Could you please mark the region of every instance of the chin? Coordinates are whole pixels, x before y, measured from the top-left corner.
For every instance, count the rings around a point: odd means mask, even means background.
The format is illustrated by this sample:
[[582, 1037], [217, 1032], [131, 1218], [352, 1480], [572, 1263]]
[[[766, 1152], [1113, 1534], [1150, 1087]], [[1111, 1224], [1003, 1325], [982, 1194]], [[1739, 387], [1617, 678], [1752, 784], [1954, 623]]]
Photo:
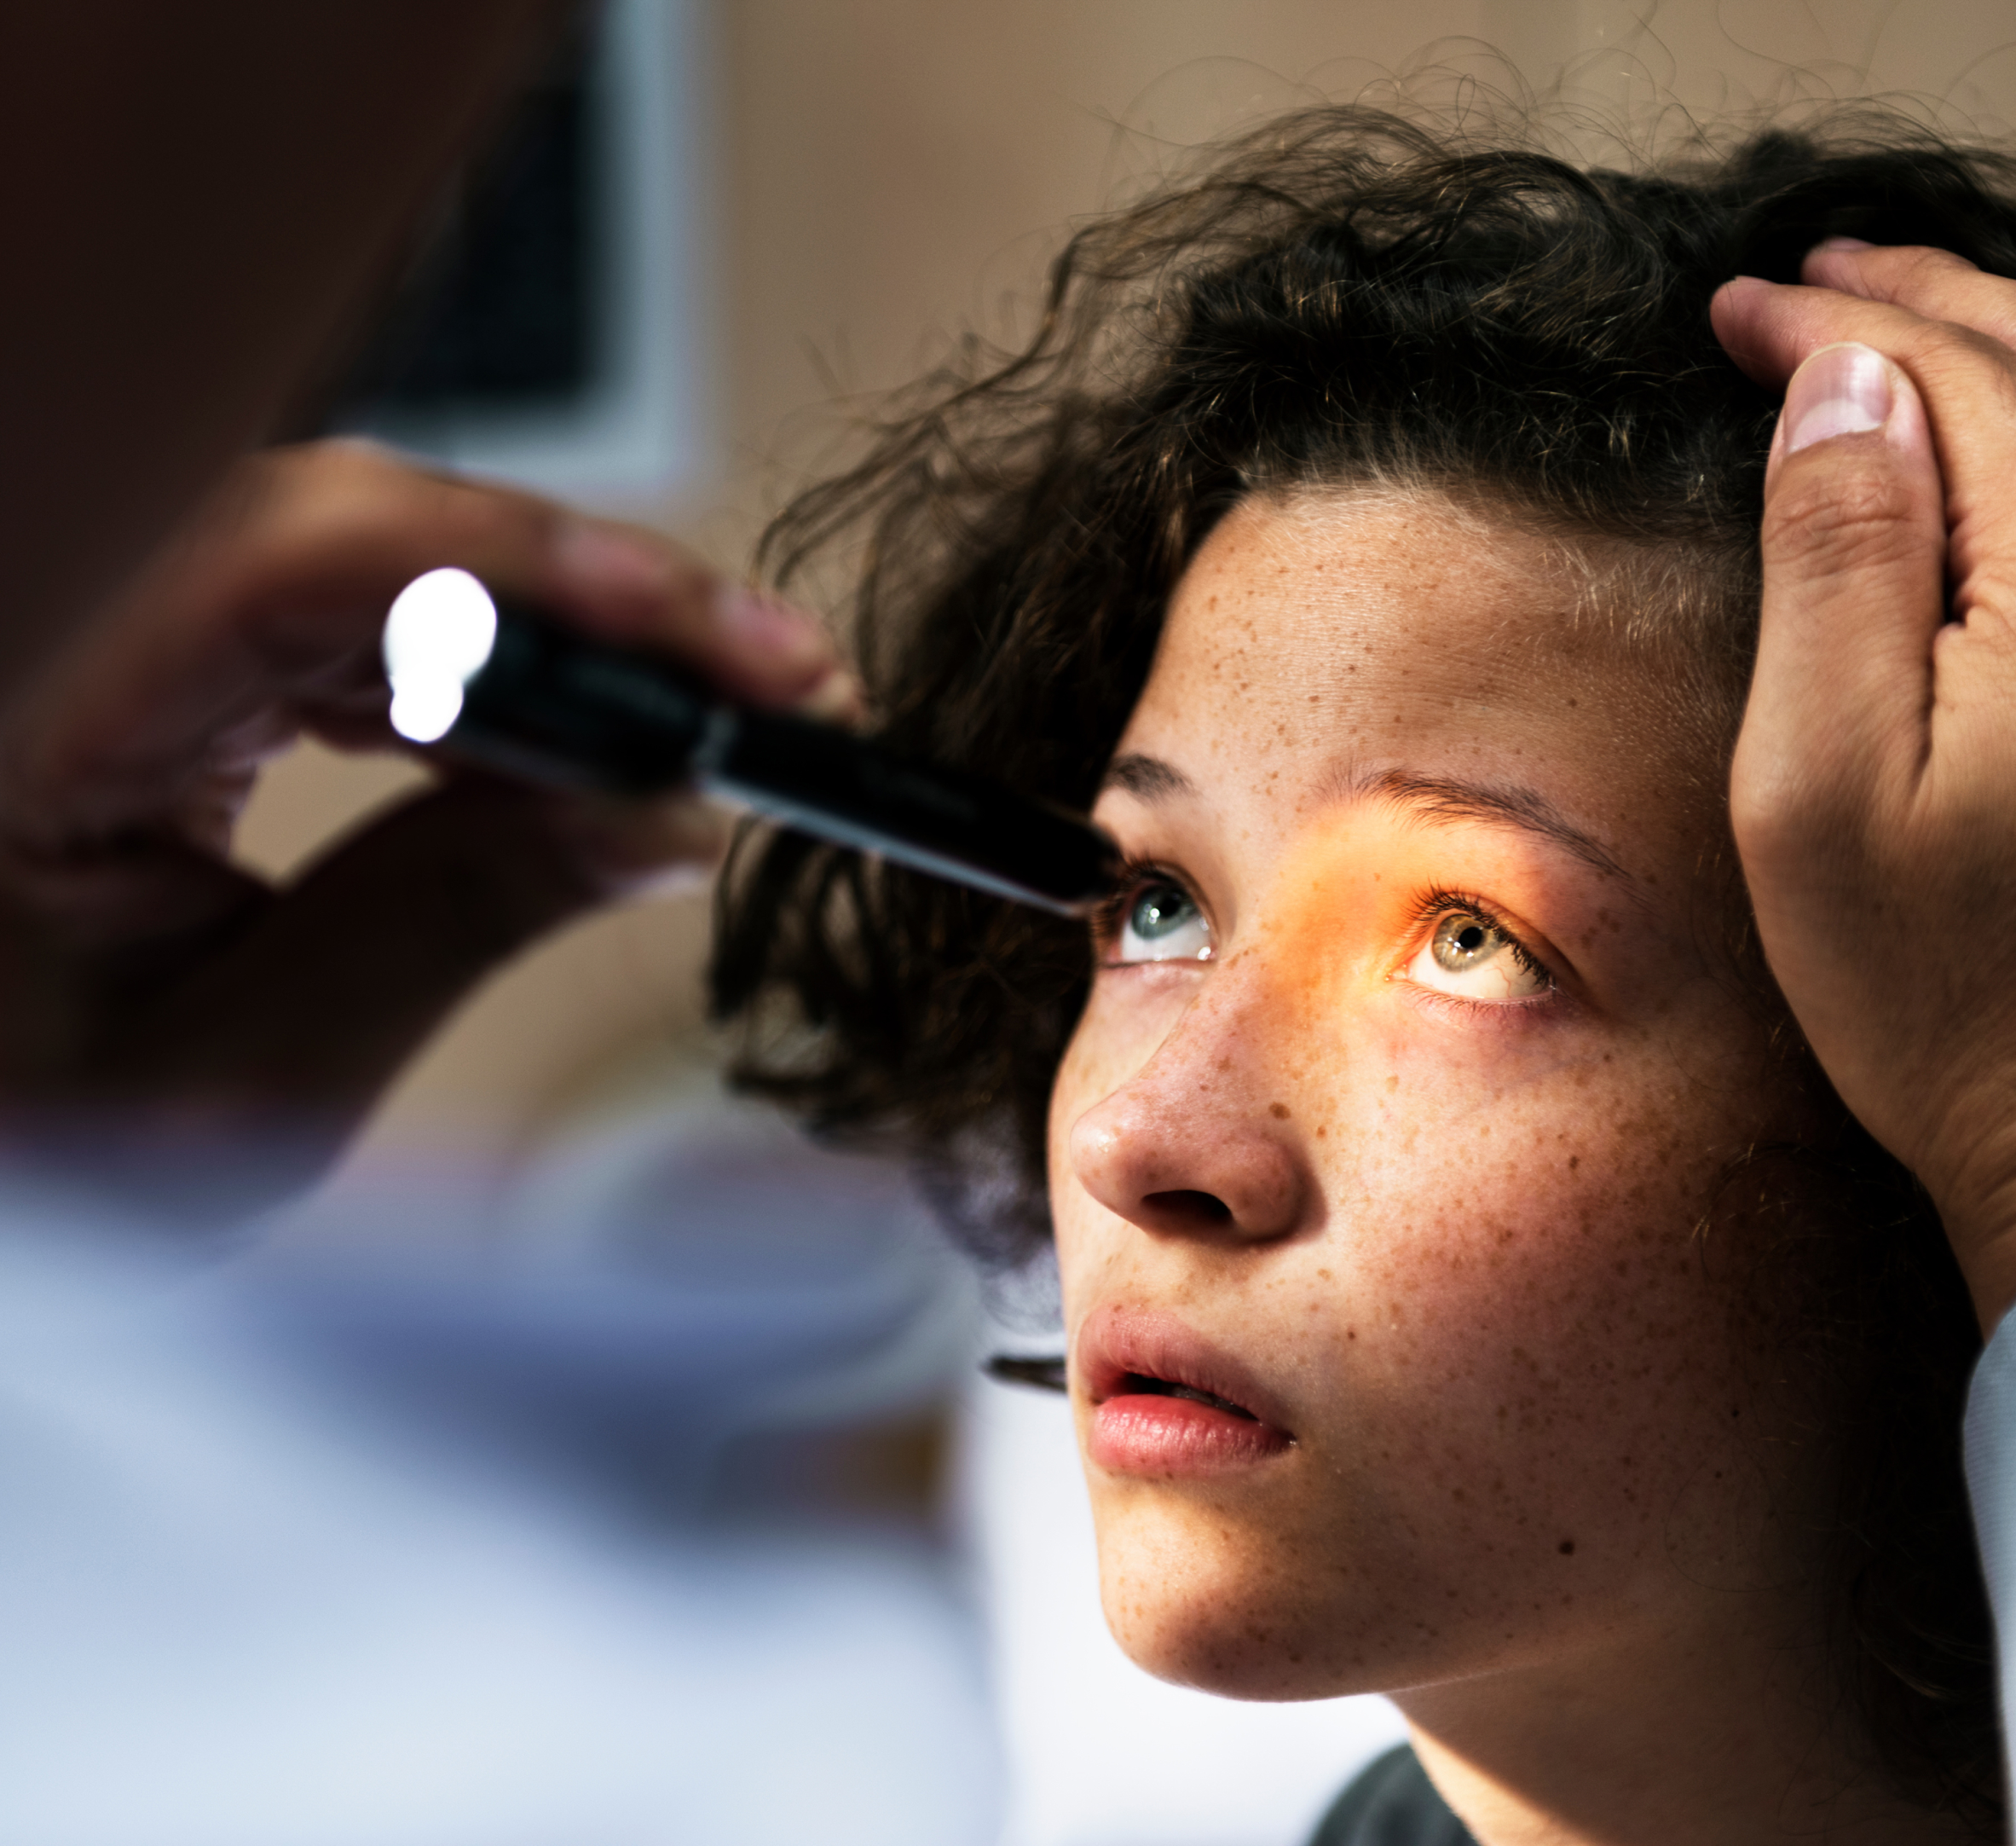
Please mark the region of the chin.
[[1135, 1495], [1105, 1502], [1095, 1493], [1103, 1610], [1113, 1638], [1135, 1664], [1158, 1678], [1222, 1697], [1251, 1702], [1301, 1702], [1442, 1684], [1546, 1657], [1604, 1627], [1602, 1595], [1577, 1610], [1576, 1634], [1563, 1633], [1562, 1609], [1539, 1615], [1539, 1580], [1528, 1579], [1485, 1595], [1457, 1593], [1447, 1580], [1423, 1574], [1416, 1547], [1362, 1547], [1343, 1533], [1285, 1535], [1276, 1522], [1242, 1523], [1223, 1507], [1176, 1506]]
[[1314, 1702], [1374, 1689], [1370, 1684], [1342, 1683], [1330, 1672], [1297, 1666], [1282, 1652], [1224, 1623], [1211, 1626], [1187, 1623], [1123, 1623], [1109, 1615], [1109, 1625], [1119, 1646], [1132, 1663], [1157, 1679], [1228, 1699], [1256, 1703]]
[[1379, 1689], [1390, 1681], [1373, 1664], [1386, 1650], [1353, 1633], [1353, 1613], [1310, 1596], [1305, 1588], [1313, 1575], [1308, 1563], [1228, 1542], [1216, 1527], [1207, 1535], [1169, 1522], [1130, 1519], [1100, 1522], [1100, 1547], [1102, 1605], [1109, 1629], [1129, 1658], [1154, 1677], [1226, 1698], [1254, 1702], [1297, 1702]]

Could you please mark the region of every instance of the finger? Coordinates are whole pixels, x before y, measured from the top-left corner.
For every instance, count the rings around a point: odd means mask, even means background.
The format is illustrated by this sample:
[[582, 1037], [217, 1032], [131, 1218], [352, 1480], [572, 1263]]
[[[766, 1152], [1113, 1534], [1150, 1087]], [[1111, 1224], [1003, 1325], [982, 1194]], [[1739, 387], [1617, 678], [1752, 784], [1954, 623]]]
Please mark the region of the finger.
[[707, 864], [717, 857], [725, 832], [717, 817], [694, 803], [667, 804], [643, 816], [471, 778], [416, 800], [339, 849], [250, 920], [237, 939], [127, 1021], [118, 1048], [100, 1069], [105, 1086], [157, 1104], [165, 1097], [189, 1114], [354, 1121], [448, 1012], [485, 975], [538, 935], [673, 863]]
[[0, 809], [30, 813], [55, 833], [103, 833], [177, 809], [187, 784], [257, 760], [303, 721], [355, 744], [391, 745], [377, 645], [386, 606], [412, 576], [447, 562], [474, 570], [505, 592], [531, 597], [615, 639], [664, 645], [733, 694], [759, 703], [845, 706], [851, 689], [827, 638], [810, 619], [722, 584], [698, 562], [655, 535], [582, 520], [534, 497], [416, 471], [368, 445], [345, 442], [270, 455], [242, 470], [192, 529], [158, 559], [103, 622], [15, 708], [8, 727]]
[[1922, 405], [1909, 376], [1869, 347], [1830, 346], [1806, 359], [1792, 378], [1767, 479], [1763, 530], [1764, 595], [1758, 657], [1732, 778], [1732, 816], [1769, 949], [1777, 925], [1811, 900], [1811, 879], [1855, 865], [1853, 834], [1866, 817], [1909, 807], [1924, 757], [1932, 675], [1932, 640], [1944, 617], [1945, 529], [1941, 483]]
[[1865, 299], [1905, 308], [1924, 318], [1967, 327], [2007, 346], [2016, 346], [2016, 281], [1985, 273], [1956, 254], [1927, 246], [1874, 246], [1850, 239], [1834, 239], [1818, 246], [1805, 258], [1801, 277], [1805, 283]]
[[1921, 318], [1895, 308], [1873, 315], [1869, 304], [1830, 289], [1777, 284], [1747, 275], [1726, 282], [1710, 300], [1710, 316], [1714, 333], [1730, 357], [1753, 380], [1768, 386], [1782, 386], [1806, 356], [1823, 346], [1851, 340], [1872, 344], [1871, 333], [1888, 333], [1893, 339], [1906, 323]]
[[[1808, 356], [1827, 345], [1851, 342], [1872, 345], [1903, 363], [1905, 348], [1921, 346], [1937, 336], [1940, 325], [1909, 309], [1822, 287], [1771, 283], [1754, 277], [1739, 277], [1723, 286], [1710, 301], [1711, 322], [1719, 339], [1734, 361], [1758, 383], [1782, 386]], [[1953, 341], [1965, 338], [1957, 328], [1946, 330]], [[1983, 342], [1982, 350], [1995, 352], [1992, 344]]]
[[1961, 318], [1932, 315], [1902, 304], [1826, 287], [1779, 284], [1741, 276], [1723, 286], [1710, 301], [1711, 321], [1717, 336], [1733, 360], [1759, 384], [1781, 385], [1810, 354], [1826, 345], [1851, 341], [1874, 346], [1913, 371], [1916, 383], [1929, 392], [1938, 381], [1926, 373], [1955, 368], [1964, 391], [1976, 379], [2016, 372], [2016, 350]]
[[1968, 327], [1926, 319], [1906, 308], [1818, 289], [1741, 279], [1720, 290], [1713, 305], [1716, 330], [1732, 356], [1761, 381], [1789, 375], [1811, 354], [1830, 344], [1857, 343], [1879, 350], [1909, 374], [1924, 407], [1946, 493], [1954, 614], [1967, 621], [1978, 610], [1996, 623], [2008, 621], [2016, 608], [2016, 506], [2007, 489], [2016, 475], [2016, 352]]
[[817, 692], [838, 665], [830, 639], [815, 619], [725, 580], [689, 552], [644, 529], [585, 518], [529, 494], [419, 470], [369, 443], [316, 443], [273, 458], [276, 506], [218, 536], [238, 553], [239, 604], [263, 616], [257, 631], [269, 672], [305, 668], [309, 689], [322, 685], [323, 663], [344, 641], [361, 639], [373, 670], [383, 613], [395, 593], [420, 571], [448, 564], [470, 570], [504, 593], [527, 598], [613, 640], [665, 647], [734, 695], [766, 704], [793, 705]]
[[746, 586], [718, 578], [656, 535], [601, 522], [571, 518], [558, 529], [551, 553], [520, 578], [497, 568], [486, 578], [495, 587], [529, 595], [615, 640], [664, 650], [734, 697], [766, 706], [837, 710], [852, 694], [852, 680], [841, 667], [830, 637], [814, 617]]

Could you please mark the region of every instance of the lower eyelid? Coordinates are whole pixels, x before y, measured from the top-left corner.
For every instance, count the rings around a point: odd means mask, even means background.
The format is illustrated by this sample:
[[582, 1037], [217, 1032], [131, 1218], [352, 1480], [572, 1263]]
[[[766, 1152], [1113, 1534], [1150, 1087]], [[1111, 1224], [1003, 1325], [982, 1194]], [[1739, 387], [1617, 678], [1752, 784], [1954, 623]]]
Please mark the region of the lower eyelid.
[[1534, 995], [1497, 1000], [1482, 1000], [1407, 981], [1408, 998], [1425, 1011], [1445, 1014], [1458, 1013], [1464, 1024], [1494, 1025], [1509, 1028], [1538, 1024], [1562, 1011], [1566, 998], [1557, 983]]
[[1102, 958], [1095, 965], [1097, 973], [1138, 975], [1201, 974], [1210, 969], [1213, 961], [1209, 958], [1183, 957], [1129, 961]]

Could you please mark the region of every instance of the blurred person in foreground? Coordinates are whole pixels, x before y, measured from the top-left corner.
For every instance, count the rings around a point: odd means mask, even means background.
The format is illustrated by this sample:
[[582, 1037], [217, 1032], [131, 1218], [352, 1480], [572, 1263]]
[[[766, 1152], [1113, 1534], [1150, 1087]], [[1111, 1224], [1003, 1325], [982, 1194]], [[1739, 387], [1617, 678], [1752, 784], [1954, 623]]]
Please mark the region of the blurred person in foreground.
[[230, 825], [261, 761], [303, 729], [348, 744], [388, 743], [374, 640], [385, 603], [407, 576], [439, 562], [484, 570], [608, 634], [660, 639], [746, 698], [835, 709], [846, 700], [817, 624], [722, 587], [698, 564], [652, 535], [572, 518], [530, 497], [436, 479], [354, 447], [247, 460], [326, 380], [401, 263], [436, 196], [578, 9], [560, 0], [453, 0], [279, 9], [230, 0], [167, 9], [101, 3], [17, 9], [0, 31], [9, 105], [0, 114], [0, 221], [8, 231], [11, 283], [0, 310], [0, 549], [9, 576], [0, 651], [0, 1120], [14, 1154], [181, 1201], [195, 1216], [235, 1215], [311, 1174], [425, 1031], [478, 976], [535, 933], [660, 865], [711, 857], [714, 829], [695, 813], [627, 816], [468, 781], [405, 813], [280, 896], [228, 865]]
[[[288, 890], [267, 888], [229, 863], [231, 824], [263, 757], [304, 729], [354, 744], [385, 738], [375, 639], [388, 597], [418, 569], [460, 562], [611, 635], [656, 637], [748, 699], [841, 710], [849, 695], [817, 626], [727, 587], [666, 542], [513, 494], [437, 478], [356, 444], [253, 454], [300, 417], [401, 264], [435, 199], [575, 10], [548, 0], [202, 0], [167, 7], [90, 1], [11, 9], [0, 29], [0, 209], [10, 264], [0, 320], [0, 1840], [113, 1846], [486, 1839], [782, 1842], [805, 1837], [933, 1846], [990, 1837], [991, 1745], [956, 1600], [924, 1557], [775, 1532], [725, 1548], [667, 1514], [661, 1471], [611, 1457], [611, 1416], [675, 1433], [743, 1395], [888, 1338], [928, 1304], [909, 1270], [807, 1282], [781, 1326], [748, 1289], [739, 1343], [774, 1362], [760, 1380], [690, 1302], [663, 1363], [638, 1336], [677, 1286], [662, 1275], [544, 1273], [500, 1295], [494, 1267], [430, 1293], [380, 1276], [407, 1340], [333, 1353], [326, 1299], [214, 1264], [215, 1236], [313, 1176], [411, 1047], [482, 973], [541, 929], [665, 865], [712, 859], [713, 826], [677, 807], [638, 816], [461, 778], [354, 840]], [[869, 1269], [901, 1206], [820, 1175], [826, 1231], [850, 1215]], [[517, 1394], [501, 1447], [466, 1420], [472, 1363]], [[481, 1352], [452, 1313], [496, 1305]], [[767, 1150], [772, 1192], [796, 1170]], [[534, 1423], [547, 1449], [511, 1447]]]
[[351, 837], [282, 889], [229, 863], [231, 830], [263, 761], [303, 734], [354, 749], [393, 748], [378, 638], [390, 599], [420, 571], [453, 564], [624, 644], [662, 645], [745, 700], [840, 717], [852, 707], [852, 682], [817, 623], [712, 576], [655, 534], [580, 517], [531, 495], [430, 474], [367, 443], [336, 440], [247, 458], [68, 647], [17, 691], [0, 732], [0, 1004], [9, 1024], [0, 1046], [0, 1095], [30, 1166], [83, 1176], [182, 1218], [227, 1223], [311, 1178], [443, 1013], [492, 967], [566, 917], [679, 864], [710, 865], [721, 846], [720, 822], [693, 801], [638, 807], [460, 774]]

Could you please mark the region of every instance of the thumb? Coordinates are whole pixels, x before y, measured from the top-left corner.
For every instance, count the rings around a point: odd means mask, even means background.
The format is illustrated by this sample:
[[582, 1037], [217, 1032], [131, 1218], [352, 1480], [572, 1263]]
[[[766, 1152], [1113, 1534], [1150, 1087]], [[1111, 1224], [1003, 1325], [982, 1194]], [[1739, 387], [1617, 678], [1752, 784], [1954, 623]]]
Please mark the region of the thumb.
[[1858, 820], [1907, 800], [1924, 751], [1929, 715], [1932, 638], [1944, 617], [1945, 532], [1942, 488], [1922, 402], [1907, 373], [1870, 347], [1846, 343], [1822, 348], [1806, 357], [1790, 379], [1767, 471], [1762, 535], [1763, 599], [1756, 665], [1732, 775], [1732, 820], [1769, 950], [1782, 910], [1834, 870], [1820, 849], [1859, 830]]

